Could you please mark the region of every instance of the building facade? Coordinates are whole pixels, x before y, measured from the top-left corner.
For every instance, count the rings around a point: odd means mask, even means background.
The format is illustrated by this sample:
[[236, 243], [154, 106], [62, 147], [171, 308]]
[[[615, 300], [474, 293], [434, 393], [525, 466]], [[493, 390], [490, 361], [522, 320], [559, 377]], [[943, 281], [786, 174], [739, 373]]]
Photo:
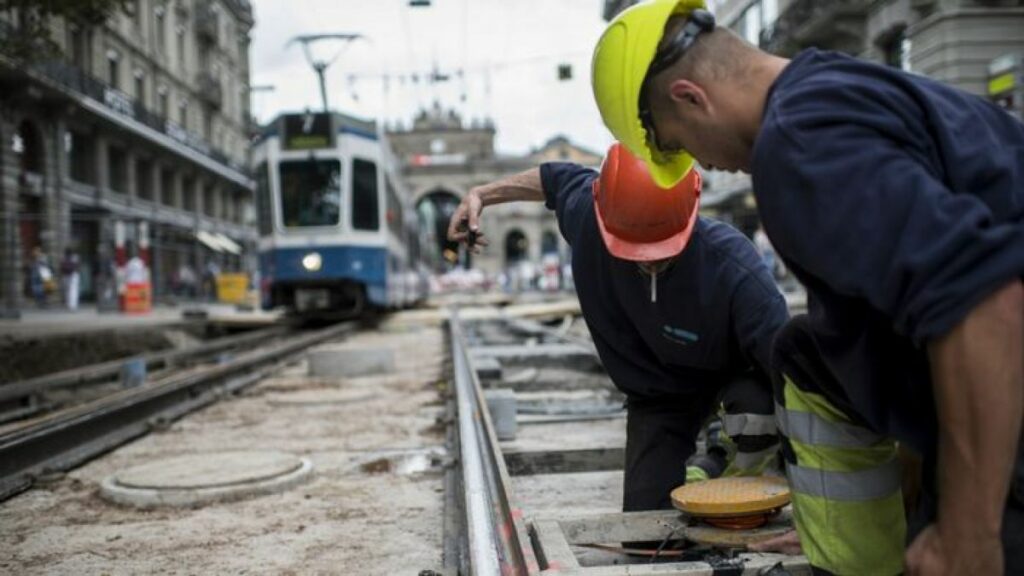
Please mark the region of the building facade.
[[[465, 122], [455, 111], [445, 110], [436, 104], [431, 109], [420, 112], [410, 127], [394, 127], [387, 133], [396, 155], [403, 163], [403, 173], [424, 229], [424, 254], [437, 271], [446, 269], [458, 263], [458, 246], [444, 241], [448, 220], [460, 201], [472, 188], [537, 166], [545, 161], [570, 161], [596, 167], [603, 156], [572, 144], [566, 137], [556, 137], [524, 156], [500, 155], [494, 149], [495, 128], [489, 121]], [[545, 255], [556, 255], [562, 263], [568, 258], [567, 246], [561, 237], [554, 214], [541, 204], [518, 202], [489, 208], [484, 211], [481, 226], [491, 244], [481, 254], [472, 256], [472, 262], [461, 261], [462, 265], [471, 265], [491, 275], [497, 275], [523, 263], [539, 266]]]
[[[254, 23], [248, 0], [134, 0], [99, 26], [84, 26], [55, 17], [48, 24], [52, 41], [61, 49], [59, 56], [24, 61], [0, 55], [0, 235], [2, 307], [9, 312], [23, 306], [30, 266], [41, 252], [55, 272], [66, 248], [75, 251], [81, 259], [81, 292], [86, 299], [109, 297], [113, 267], [135, 251], [148, 256], [155, 295], [160, 296], [181, 288], [177, 273], [186, 266], [198, 278], [206, 268], [245, 270], [245, 249], [255, 241], [252, 181], [247, 170], [251, 126], [249, 107], [249, 33]], [[19, 15], [0, 11], [0, 34], [14, 34]]]

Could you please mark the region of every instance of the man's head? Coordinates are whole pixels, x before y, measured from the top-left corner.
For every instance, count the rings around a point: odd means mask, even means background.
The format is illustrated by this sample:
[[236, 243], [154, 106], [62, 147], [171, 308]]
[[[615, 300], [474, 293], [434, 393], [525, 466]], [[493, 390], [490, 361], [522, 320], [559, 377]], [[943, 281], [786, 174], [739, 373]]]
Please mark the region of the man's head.
[[665, 188], [683, 177], [691, 164], [690, 154], [705, 167], [729, 170], [749, 170], [750, 155], [759, 125], [766, 92], [786, 61], [759, 51], [727, 29], [715, 26], [713, 16], [705, 10], [702, 0], [656, 0], [639, 4], [622, 13], [610, 23], [595, 50], [593, 64], [593, 84], [595, 97], [606, 125], [632, 151], [647, 162], [658, 184]]
[[648, 273], [661, 271], [688, 245], [697, 217], [702, 180], [695, 169], [684, 179], [669, 189], [662, 189], [655, 184], [644, 162], [632, 155], [623, 145], [616, 143], [611, 146], [602, 165], [600, 176], [593, 183], [594, 204], [601, 235], [608, 250], [615, 257], [636, 262]]

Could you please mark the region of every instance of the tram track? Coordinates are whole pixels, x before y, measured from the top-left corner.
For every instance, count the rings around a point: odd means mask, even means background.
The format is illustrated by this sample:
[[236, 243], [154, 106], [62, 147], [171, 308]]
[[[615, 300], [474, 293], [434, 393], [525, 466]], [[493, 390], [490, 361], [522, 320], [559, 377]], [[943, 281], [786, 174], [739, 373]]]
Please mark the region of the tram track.
[[184, 348], [154, 352], [87, 365], [0, 385], [0, 424], [30, 417], [94, 399], [100, 394], [109, 393], [112, 385], [120, 389], [123, 372], [128, 365], [150, 380], [157, 379], [182, 368], [205, 362], [216, 362], [234, 353], [267, 343], [296, 333], [297, 327], [281, 325], [201, 342]]
[[[37, 481], [62, 473], [120, 445], [252, 384], [279, 367], [281, 363], [312, 346], [351, 334], [358, 328], [356, 322], [347, 322], [305, 333], [275, 332], [273, 337], [253, 338], [232, 340], [234, 345], [222, 348], [238, 350], [236, 354], [217, 363], [190, 367], [180, 370], [170, 370], [138, 387], [121, 390], [92, 401], [28, 421], [10, 424], [0, 429], [0, 501], [31, 487]], [[92, 373], [103, 373], [107, 366]], [[62, 382], [72, 381], [67, 375]]]

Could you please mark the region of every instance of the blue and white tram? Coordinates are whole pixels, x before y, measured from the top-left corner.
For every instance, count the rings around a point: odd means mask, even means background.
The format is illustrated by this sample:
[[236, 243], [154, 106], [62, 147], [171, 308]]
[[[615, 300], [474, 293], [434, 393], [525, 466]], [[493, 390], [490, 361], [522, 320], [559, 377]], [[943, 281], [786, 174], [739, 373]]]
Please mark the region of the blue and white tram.
[[262, 299], [264, 308], [284, 307], [303, 316], [356, 316], [368, 308], [398, 308], [415, 304], [426, 296], [426, 280], [419, 268], [419, 240], [414, 211], [409, 206], [408, 195], [403, 193], [397, 165], [385, 139], [376, 131], [374, 123], [337, 113], [281, 114], [265, 131], [253, 150], [258, 199], [259, 243]]

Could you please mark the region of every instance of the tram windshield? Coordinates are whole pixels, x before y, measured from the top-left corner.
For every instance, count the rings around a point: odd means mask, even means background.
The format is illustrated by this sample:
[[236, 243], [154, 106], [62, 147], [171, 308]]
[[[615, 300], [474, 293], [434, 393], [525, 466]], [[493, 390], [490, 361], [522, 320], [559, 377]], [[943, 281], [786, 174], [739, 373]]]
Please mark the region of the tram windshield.
[[337, 226], [340, 222], [341, 188], [341, 169], [340, 162], [336, 160], [309, 160], [284, 161], [279, 163], [280, 185], [283, 222], [286, 227], [302, 227]]

